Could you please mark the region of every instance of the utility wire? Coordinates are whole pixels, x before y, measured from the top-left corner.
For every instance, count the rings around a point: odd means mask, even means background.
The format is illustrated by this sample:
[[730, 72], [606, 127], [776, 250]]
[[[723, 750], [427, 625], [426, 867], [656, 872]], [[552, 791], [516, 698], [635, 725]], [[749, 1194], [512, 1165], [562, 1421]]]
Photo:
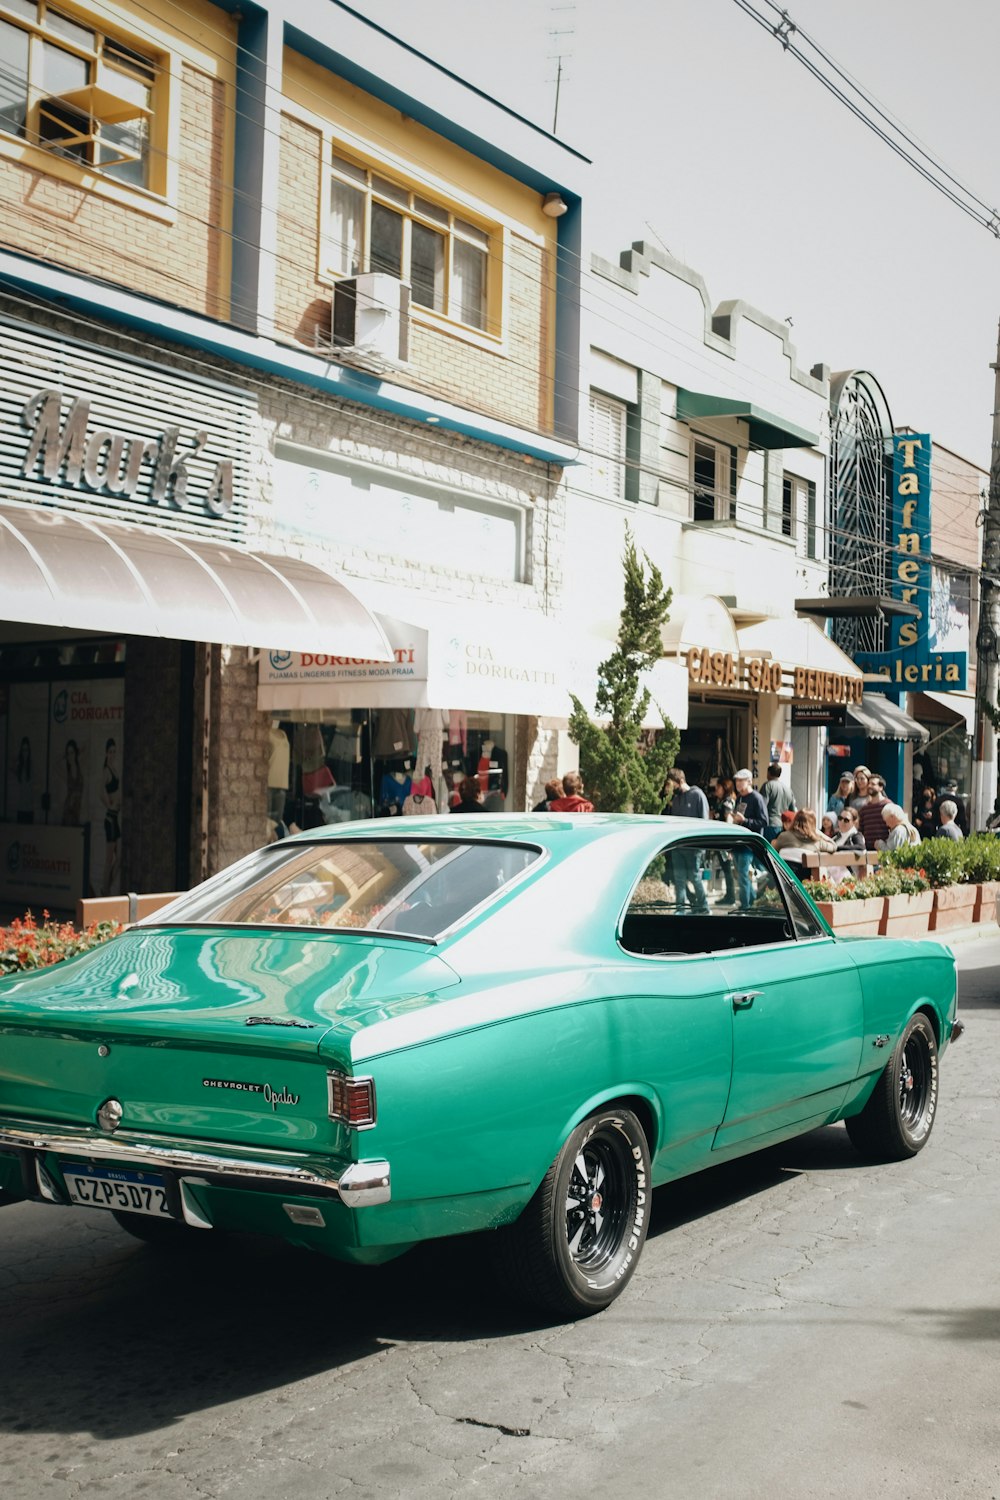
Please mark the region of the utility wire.
[[[975, 222], [1000, 239], [1000, 214], [953, 175], [935, 155], [927, 150], [839, 65], [772, 0], [761, 0], [778, 19], [772, 20], [748, 0], [733, 0], [737, 7], [779, 41], [784, 50], [791, 55], [861, 123], [913, 169], [932, 187]], [[799, 37], [834, 76], [827, 72], [796, 42]]]

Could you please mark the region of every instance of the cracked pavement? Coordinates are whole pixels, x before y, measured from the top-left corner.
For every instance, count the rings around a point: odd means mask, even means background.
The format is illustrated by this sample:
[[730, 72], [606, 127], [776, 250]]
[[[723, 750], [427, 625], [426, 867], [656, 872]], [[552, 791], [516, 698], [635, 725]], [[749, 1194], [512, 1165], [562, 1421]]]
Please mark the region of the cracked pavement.
[[604, 1314], [575, 1324], [544, 1326], [493, 1298], [481, 1241], [453, 1241], [425, 1246], [380, 1271], [352, 1268], [254, 1241], [198, 1241], [196, 1254], [171, 1258], [139, 1246], [102, 1212], [14, 1204], [0, 1218], [0, 1458], [4, 1499], [219, 1500], [432, 1498], [452, 1495], [578, 1497], [617, 1489], [685, 1500], [816, 1500], [867, 1491], [886, 1500], [1000, 1500], [1000, 1114], [1000, 935], [958, 945], [966, 1036], [943, 1061], [941, 1107], [930, 1145], [910, 1164], [863, 1165], [837, 1126], [657, 1191], [642, 1265], [624, 1296]]

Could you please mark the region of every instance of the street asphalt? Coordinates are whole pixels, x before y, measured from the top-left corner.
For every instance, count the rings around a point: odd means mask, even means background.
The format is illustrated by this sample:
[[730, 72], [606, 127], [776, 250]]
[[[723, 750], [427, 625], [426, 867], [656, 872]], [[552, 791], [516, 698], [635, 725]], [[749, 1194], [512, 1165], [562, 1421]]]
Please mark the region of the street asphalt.
[[5, 1500], [217, 1500], [483, 1496], [578, 1500], [646, 1494], [664, 1500], [800, 1500], [867, 1495], [883, 1500], [1000, 1500], [1000, 1112], [1000, 934], [956, 940], [966, 1035], [944, 1058], [940, 1110], [928, 1149], [905, 1165], [865, 1166], [837, 1126], [658, 1191], [642, 1265], [627, 1292], [605, 1314], [573, 1325], [539, 1326], [494, 1298], [479, 1241], [428, 1245], [380, 1271], [362, 1271], [248, 1240], [224, 1245], [206, 1234], [196, 1255], [170, 1259], [137, 1245], [100, 1211], [12, 1205], [0, 1217], [0, 1492]]

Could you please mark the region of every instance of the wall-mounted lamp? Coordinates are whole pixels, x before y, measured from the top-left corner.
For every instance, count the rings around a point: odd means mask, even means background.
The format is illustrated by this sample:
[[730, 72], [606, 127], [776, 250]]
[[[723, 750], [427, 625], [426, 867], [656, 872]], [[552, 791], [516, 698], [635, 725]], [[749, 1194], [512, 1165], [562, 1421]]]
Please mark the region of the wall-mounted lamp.
[[554, 191], [546, 194], [543, 199], [542, 210], [545, 215], [552, 218], [559, 218], [568, 211], [568, 206], [559, 193]]

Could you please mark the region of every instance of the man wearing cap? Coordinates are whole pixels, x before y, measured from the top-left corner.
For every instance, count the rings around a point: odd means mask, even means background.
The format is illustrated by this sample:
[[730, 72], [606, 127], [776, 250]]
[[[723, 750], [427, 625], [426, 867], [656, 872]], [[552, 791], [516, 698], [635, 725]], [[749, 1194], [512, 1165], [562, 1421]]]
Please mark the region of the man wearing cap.
[[[768, 812], [763, 797], [753, 788], [751, 772], [748, 768], [742, 768], [735, 773], [736, 806], [733, 815], [734, 822], [757, 834], [764, 835], [768, 825]], [[741, 907], [748, 909], [752, 905], [755, 893], [751, 877], [751, 865], [755, 862], [754, 855], [750, 850], [739, 850], [735, 857], [738, 892]]]

